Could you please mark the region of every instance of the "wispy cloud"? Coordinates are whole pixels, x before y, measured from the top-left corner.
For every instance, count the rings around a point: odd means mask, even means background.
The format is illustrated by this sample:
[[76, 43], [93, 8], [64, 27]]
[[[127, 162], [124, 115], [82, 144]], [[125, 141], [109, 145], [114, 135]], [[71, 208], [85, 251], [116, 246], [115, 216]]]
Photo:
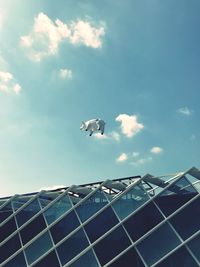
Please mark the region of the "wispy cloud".
[[128, 159], [128, 155], [125, 153], [124, 153], [120, 154], [120, 155], [116, 160], [116, 162], [120, 162], [118, 163], [123, 162], [124, 162]]
[[132, 165], [137, 166], [145, 164], [152, 161], [153, 160], [152, 157], [148, 156], [150, 157], [142, 158], [141, 158], [137, 160], [130, 163]]
[[141, 154], [138, 152], [133, 152], [132, 155], [134, 158], [139, 156]]
[[63, 79], [72, 78], [72, 70], [68, 69], [60, 69], [59, 72], [59, 76]]
[[65, 40], [74, 45], [78, 44], [93, 48], [100, 48], [102, 45], [102, 37], [105, 33], [105, 29], [102, 23], [97, 29], [90, 21], [82, 20], [73, 21], [68, 25], [64, 23], [60, 20], [56, 18], [55, 22], [50, 19], [47, 15], [43, 13], [39, 13], [35, 18], [33, 28], [31, 32], [27, 35], [21, 37], [21, 45], [29, 50], [29, 56], [32, 60], [37, 61], [41, 61], [41, 59], [47, 56], [54, 55], [58, 52], [58, 49], [61, 42]]
[[163, 152], [163, 148], [156, 146], [154, 147], [152, 147], [150, 151], [151, 153], [155, 154], [159, 154]]
[[121, 129], [123, 134], [130, 138], [131, 137], [132, 137], [142, 130], [144, 127], [144, 125], [143, 124], [138, 122], [138, 119], [136, 115], [133, 115], [121, 114], [116, 117], [116, 121], [120, 122], [121, 124]]
[[188, 107], [181, 107], [183, 108], [179, 108], [178, 111], [179, 113], [184, 115], [189, 116], [193, 113], [192, 112]]
[[12, 92], [12, 90], [15, 94], [19, 94], [22, 88], [21, 87], [16, 81], [12, 74], [10, 72], [0, 71], [0, 91], [4, 91], [6, 93]]
[[94, 137], [98, 139], [104, 140], [106, 139], [113, 140], [119, 142], [120, 140], [120, 134], [114, 131], [106, 134], [105, 132], [102, 136], [101, 133], [97, 133], [93, 134]]

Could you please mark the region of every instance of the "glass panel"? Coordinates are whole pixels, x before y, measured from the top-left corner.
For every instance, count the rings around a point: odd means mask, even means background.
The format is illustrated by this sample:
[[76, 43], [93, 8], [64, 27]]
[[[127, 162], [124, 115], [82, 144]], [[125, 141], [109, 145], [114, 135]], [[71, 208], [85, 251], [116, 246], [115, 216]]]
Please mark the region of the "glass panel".
[[64, 196], [56, 202], [48, 209], [44, 212], [45, 217], [49, 225], [50, 224], [53, 222], [66, 212], [72, 207], [68, 196], [66, 195]]
[[31, 240], [32, 239], [43, 230], [47, 227], [46, 226], [44, 219], [42, 215], [39, 215], [39, 216], [22, 229], [20, 232], [23, 244], [24, 244]]
[[150, 230], [163, 220], [164, 218], [161, 214], [157, 208], [153, 203], [150, 203], [148, 204], [133, 215], [126, 221], [125, 220], [124, 225], [126, 229], [131, 237], [133, 241], [135, 241], [139, 238], [141, 237]]
[[4, 244], [1, 246], [0, 247], [0, 263], [1, 263], [6, 260], [11, 256], [18, 250], [21, 248], [20, 240], [18, 234], [15, 235], [15, 236], [10, 239]]
[[200, 262], [200, 235], [199, 235], [193, 239], [188, 244], [188, 246], [196, 257], [197, 257], [197, 258]]
[[94, 250], [102, 266], [103, 265], [107, 263], [120, 253], [122, 251], [128, 247], [131, 243], [124, 230], [121, 225], [118, 228], [113, 231], [107, 236], [102, 240], [100, 241], [95, 245], [94, 246]]
[[0, 209], [0, 223], [1, 223], [12, 214], [13, 214], [12, 205], [11, 207], [11, 202], [8, 203], [8, 204]]
[[92, 250], [90, 250], [69, 266], [72, 267], [99, 267], [99, 266]]
[[54, 242], [57, 243], [62, 239], [65, 237], [80, 225], [77, 217], [74, 211], [72, 211], [58, 222], [50, 229]]
[[182, 210], [171, 219], [170, 220], [170, 221], [174, 227], [183, 239], [187, 239], [189, 237], [193, 234], [200, 229], [200, 197], [199, 197]]
[[27, 266], [25, 260], [23, 253], [21, 253], [19, 254], [10, 261], [2, 266], [6, 267], [25, 267]]
[[146, 262], [149, 266], [153, 264], [166, 254], [175, 248], [180, 242], [179, 240], [172, 229], [168, 223], [166, 223], [160, 227], [148, 236], [137, 245], [139, 251]]
[[37, 199], [35, 200], [28, 205], [22, 210], [17, 214], [16, 215], [18, 225], [20, 226], [22, 225], [35, 215], [37, 213], [40, 211], [40, 207]]
[[15, 211], [22, 207], [27, 201], [31, 199], [31, 197], [22, 197], [18, 196], [20, 197], [15, 198], [12, 200], [13, 206]]
[[12, 218], [10, 220], [0, 227], [0, 242], [1, 242], [6, 238], [12, 234], [17, 228], [16, 225], [15, 220], [16, 219]]
[[168, 257], [163, 261], [157, 265], [155, 266], [158, 267], [198, 267], [198, 265], [194, 260], [186, 249], [187, 248], [183, 247]]
[[41, 260], [37, 263], [32, 266], [34, 267], [60, 267], [60, 265], [58, 261], [58, 259], [56, 255], [55, 251], [52, 251], [51, 253], [46, 256]]
[[113, 211], [111, 207], [109, 207], [99, 214], [97, 216], [84, 226], [84, 227], [89, 238], [91, 242], [93, 242], [105, 233], [119, 222]]
[[174, 212], [175, 211], [187, 202], [196, 195], [197, 195], [197, 192], [193, 187], [187, 180], [187, 179], [183, 177], [183, 178], [179, 180], [179, 181], [172, 185], [154, 200], [158, 205], [166, 216], [167, 216]]
[[47, 232], [41, 236], [28, 246], [25, 250], [26, 256], [29, 264], [30, 264], [37, 260], [37, 258], [38, 258], [50, 249], [53, 245], [50, 237], [48, 232]]
[[45, 207], [58, 197], [62, 192], [60, 191], [58, 192], [45, 192], [41, 194], [40, 195], [38, 198], [40, 203], [43, 209]]
[[115, 261], [108, 266], [111, 267], [126, 267], [126, 266], [128, 267], [127, 263], [129, 262], [131, 267], [145, 267], [143, 263], [142, 262], [142, 261], [137, 253], [134, 248], [129, 249], [128, 251]]
[[134, 211], [143, 204], [149, 199], [149, 197], [141, 184], [139, 184], [134, 187], [120, 198], [112, 205], [119, 217], [122, 219], [124, 218]]
[[61, 244], [57, 249], [58, 254], [60, 258], [62, 265], [66, 264], [69, 261], [73, 258], [83, 250], [89, 245], [89, 243], [85, 235], [83, 230], [81, 229]]
[[85, 200], [81, 205], [76, 208], [76, 210], [82, 222], [83, 222], [89, 218], [94, 214], [108, 203], [108, 201], [105, 196], [103, 192], [101, 191], [97, 191], [96, 193], [92, 195], [89, 199]]

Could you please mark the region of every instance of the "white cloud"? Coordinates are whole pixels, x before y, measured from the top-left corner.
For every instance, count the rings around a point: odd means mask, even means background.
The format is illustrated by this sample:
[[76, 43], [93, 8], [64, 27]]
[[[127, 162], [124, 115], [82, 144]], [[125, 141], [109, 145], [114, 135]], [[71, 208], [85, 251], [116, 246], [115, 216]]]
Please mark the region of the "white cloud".
[[132, 165], [139, 166], [137, 165], [142, 165], [151, 161], [152, 161], [152, 157], [148, 157], [144, 158], [141, 158], [136, 161], [131, 162], [130, 164]]
[[132, 155], [133, 157], [137, 157], [141, 154], [138, 152], [133, 152]]
[[47, 187], [43, 187], [38, 190], [39, 191], [45, 190], [46, 191], [56, 190], [57, 189], [67, 187], [64, 185], [54, 185]]
[[102, 135], [101, 133], [96, 133], [92, 135], [94, 136], [94, 137], [98, 139], [108, 139], [108, 136], [105, 134]]
[[137, 120], [137, 116], [136, 115], [132, 115], [130, 116], [126, 114], [120, 114], [117, 118], [116, 116], [116, 121], [117, 121], [121, 122], [121, 127], [122, 133], [129, 137], [129, 138], [133, 136], [139, 132], [144, 128], [144, 126], [143, 124], [138, 122]]
[[72, 70], [68, 69], [60, 69], [59, 71], [59, 75], [62, 79], [71, 78], [72, 78]]
[[19, 94], [20, 90], [21, 92], [21, 87], [16, 81], [12, 74], [10, 72], [6, 72], [0, 71], [0, 91], [4, 91], [4, 92], [8, 93], [13, 91], [15, 94]]
[[102, 46], [102, 42], [101, 38], [105, 33], [104, 27], [102, 25], [100, 28], [96, 28], [94, 27], [87, 21], [78, 20], [77, 22], [73, 22], [71, 27], [72, 35], [70, 36], [70, 40], [72, 44], [83, 44], [86, 46], [94, 48], [98, 48]]
[[90, 22], [81, 20], [73, 21], [68, 25], [64, 23], [59, 19], [52, 21], [47, 15], [43, 13], [39, 13], [35, 19], [32, 31], [27, 35], [21, 37], [21, 45], [29, 50], [29, 57], [35, 61], [39, 61], [43, 58], [50, 55], [55, 55], [58, 51], [59, 46], [61, 42], [65, 40], [74, 45], [79, 43], [88, 47], [96, 48], [100, 48], [102, 46], [102, 42], [101, 38], [105, 33], [103, 25], [98, 28], [92, 26]]
[[115, 140], [118, 141], [120, 141], [120, 134], [114, 131], [110, 133], [110, 137]]
[[192, 112], [188, 107], [185, 107], [178, 109], [178, 112], [184, 115], [189, 116], [193, 113]]
[[120, 141], [120, 137], [119, 133], [118, 133], [114, 131], [113, 132], [106, 134], [105, 132], [102, 136], [101, 133], [97, 133], [93, 134], [94, 137], [98, 139], [104, 140], [106, 139], [113, 140], [118, 142]]
[[116, 160], [118, 162], [125, 162], [128, 158], [127, 154], [126, 153], [122, 153]]
[[159, 154], [163, 152], [163, 149], [160, 147], [152, 147], [150, 151], [151, 151], [151, 153], [155, 154]]

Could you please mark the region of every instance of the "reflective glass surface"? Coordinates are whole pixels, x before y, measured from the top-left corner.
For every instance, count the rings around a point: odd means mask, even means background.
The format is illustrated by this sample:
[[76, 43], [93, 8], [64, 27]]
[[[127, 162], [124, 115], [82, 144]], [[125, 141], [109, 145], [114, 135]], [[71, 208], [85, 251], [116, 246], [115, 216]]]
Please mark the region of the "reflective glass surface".
[[92, 250], [90, 250], [69, 266], [72, 267], [99, 267], [99, 266]]
[[21, 196], [14, 198], [12, 201], [13, 206], [15, 211], [22, 207], [28, 200], [30, 200], [31, 197], [19, 197]]
[[160, 208], [165, 215], [167, 216], [174, 212], [175, 211], [187, 202], [196, 195], [197, 195], [197, 191], [194, 188], [188, 181], [184, 176], [183, 178], [182, 178], [174, 184], [171, 185], [168, 189], [163, 192], [154, 200]]
[[93, 242], [105, 233], [119, 222], [113, 211], [111, 207], [109, 207], [99, 214], [97, 216], [84, 226], [84, 227], [89, 238], [91, 242]]
[[89, 245], [89, 243], [87, 239], [83, 230], [81, 229], [62, 243], [62, 244], [58, 246], [57, 251], [59, 255], [61, 262], [63, 265], [65, 264], [73, 258], [83, 250]]
[[191, 203], [182, 210], [176, 214], [173, 218], [170, 219], [170, 221], [176, 230], [180, 235], [183, 239], [187, 239], [189, 237], [193, 234], [200, 229], [200, 197], [199, 197]]
[[35, 215], [37, 213], [40, 211], [40, 207], [37, 199], [35, 200], [28, 205], [18, 213], [16, 215], [18, 226], [21, 226], [22, 225]]
[[199, 235], [193, 239], [188, 243], [187, 243], [189, 248], [190, 248], [193, 253], [199, 261], [200, 263], [200, 235]]
[[20, 253], [7, 263], [2, 266], [6, 267], [27, 267], [23, 253]]
[[43, 208], [47, 206], [49, 204], [61, 194], [60, 192], [45, 192], [41, 194], [40, 195], [38, 198], [40, 203], [42, 207]]
[[94, 246], [94, 250], [102, 266], [103, 265], [107, 263], [113, 258], [116, 256], [122, 251], [128, 247], [131, 243], [124, 230], [121, 225], [118, 228], [113, 231], [107, 236], [102, 240], [100, 241], [95, 245]]
[[77, 217], [74, 211], [72, 211], [53, 226], [51, 227], [50, 231], [52, 235], [54, 242], [54, 243], [58, 243], [59, 241], [65, 237], [80, 225]]
[[11, 215], [13, 214], [12, 205], [11, 207], [11, 202], [9, 202], [6, 206], [2, 207], [0, 207], [0, 223], [1, 223], [7, 218]]
[[125, 253], [112, 263], [108, 266], [111, 267], [144, 267], [144, 265], [141, 259], [134, 248], [131, 248]]
[[46, 232], [32, 243], [25, 249], [25, 253], [27, 258], [28, 263], [30, 264], [34, 262], [38, 258], [50, 249], [52, 246], [53, 245], [48, 232]]
[[23, 244], [25, 244], [33, 238], [43, 230], [46, 228], [46, 224], [42, 215], [40, 215], [37, 217], [27, 225], [20, 231], [20, 233], [22, 240]]
[[157, 261], [166, 254], [175, 248], [180, 242], [179, 240], [172, 229], [168, 223], [166, 223], [153, 232], [138, 244], [137, 247], [141, 254], [144, 259], [148, 265], [149, 266]]
[[10, 239], [4, 244], [1, 246], [0, 247], [0, 263], [1, 263], [7, 259], [11, 256], [18, 250], [22, 247], [21, 246], [19, 236], [17, 233], [15, 236]]
[[191, 256], [190, 254], [185, 247], [182, 247], [171, 255], [167, 257], [167, 258], [157, 265], [155, 266], [158, 267], [198, 267], [198, 265]]
[[103, 192], [102, 191], [98, 191], [89, 198], [79, 205], [76, 209], [77, 212], [82, 222], [83, 222], [93, 215], [94, 214], [108, 203], [108, 202]]
[[61, 199], [57, 200], [51, 207], [44, 212], [44, 214], [48, 224], [51, 224], [53, 222], [70, 209], [72, 205], [71, 204], [68, 195], [64, 195]]
[[17, 228], [16, 226], [15, 219], [12, 217], [9, 221], [3, 224], [0, 228], [0, 242], [1, 242], [6, 238], [12, 234]]
[[34, 267], [60, 267], [60, 265], [58, 261], [57, 255], [56, 255], [55, 251], [50, 252], [47, 256], [46, 256], [38, 262], [37, 263], [32, 266]]
[[122, 219], [129, 215], [131, 213], [147, 201], [149, 198], [146, 192], [141, 184], [134, 186], [133, 188], [121, 197], [115, 202], [112, 205], [119, 217]]
[[137, 212], [127, 220], [124, 223], [124, 225], [126, 229], [131, 237], [133, 241], [135, 241], [146, 233], [154, 227], [160, 222], [164, 219], [163, 217], [157, 208], [154, 204], [155, 203], [150, 203]]

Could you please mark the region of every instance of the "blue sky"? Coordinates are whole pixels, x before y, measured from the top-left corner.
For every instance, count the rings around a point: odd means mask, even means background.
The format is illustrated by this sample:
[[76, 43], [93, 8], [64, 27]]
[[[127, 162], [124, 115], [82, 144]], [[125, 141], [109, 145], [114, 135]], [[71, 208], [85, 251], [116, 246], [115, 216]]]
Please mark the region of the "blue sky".
[[[85, 183], [101, 180], [150, 173], [158, 175], [183, 171], [193, 166], [200, 167], [200, 126], [199, 121], [200, 77], [199, 73], [200, 65], [200, 18], [199, 14], [200, 2], [196, 0], [166, 0], [126, 0], [93, 1], [81, 0], [38, 1], [28, 0], [0, 0], [0, 170], [0, 196], [36, 191], [44, 187], [49, 187]], [[79, 130], [81, 121], [99, 117], [106, 121], [105, 136], [96, 135], [89, 137], [87, 133]]]

